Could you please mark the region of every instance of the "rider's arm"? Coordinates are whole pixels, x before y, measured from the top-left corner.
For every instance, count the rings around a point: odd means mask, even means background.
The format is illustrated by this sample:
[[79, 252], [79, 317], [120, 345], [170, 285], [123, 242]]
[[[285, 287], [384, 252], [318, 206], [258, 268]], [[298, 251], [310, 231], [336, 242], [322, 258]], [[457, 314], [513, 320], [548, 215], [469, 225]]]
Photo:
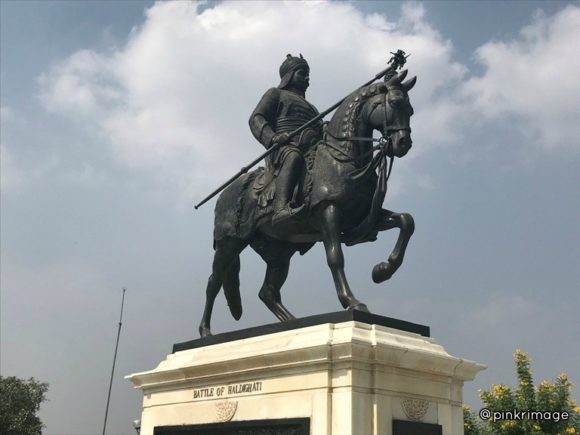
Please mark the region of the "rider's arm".
[[278, 88], [270, 88], [264, 95], [253, 112], [249, 120], [249, 125], [253, 135], [259, 142], [263, 144], [265, 148], [269, 148], [275, 135], [273, 123], [276, 118], [278, 107], [280, 92]]

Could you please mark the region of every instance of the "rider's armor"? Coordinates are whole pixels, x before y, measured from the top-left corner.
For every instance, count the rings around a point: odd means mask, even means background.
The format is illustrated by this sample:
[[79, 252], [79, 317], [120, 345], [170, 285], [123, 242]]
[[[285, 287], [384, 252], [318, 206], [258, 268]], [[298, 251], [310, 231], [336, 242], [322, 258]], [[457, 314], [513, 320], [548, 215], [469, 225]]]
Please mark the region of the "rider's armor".
[[[275, 135], [283, 133], [290, 133], [318, 115], [318, 110], [301, 96], [290, 91], [276, 88], [272, 88], [264, 95], [250, 118], [250, 127], [253, 134], [265, 147], [269, 148]], [[286, 156], [293, 151], [301, 156], [314, 141], [322, 137], [321, 122], [301, 134], [293, 137], [290, 142], [272, 154], [271, 161], [275, 171], [283, 163]]]

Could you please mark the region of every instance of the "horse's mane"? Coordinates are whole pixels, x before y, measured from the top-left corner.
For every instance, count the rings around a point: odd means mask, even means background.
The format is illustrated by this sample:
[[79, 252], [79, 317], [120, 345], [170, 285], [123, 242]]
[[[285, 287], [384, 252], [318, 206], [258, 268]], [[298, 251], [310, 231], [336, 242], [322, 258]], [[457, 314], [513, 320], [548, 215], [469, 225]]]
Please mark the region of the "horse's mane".
[[370, 98], [378, 94], [387, 92], [385, 83], [375, 83], [356, 90], [347, 97], [337, 109], [327, 127], [331, 135], [337, 138], [345, 138], [355, 136], [360, 120], [360, 111], [366, 101]]

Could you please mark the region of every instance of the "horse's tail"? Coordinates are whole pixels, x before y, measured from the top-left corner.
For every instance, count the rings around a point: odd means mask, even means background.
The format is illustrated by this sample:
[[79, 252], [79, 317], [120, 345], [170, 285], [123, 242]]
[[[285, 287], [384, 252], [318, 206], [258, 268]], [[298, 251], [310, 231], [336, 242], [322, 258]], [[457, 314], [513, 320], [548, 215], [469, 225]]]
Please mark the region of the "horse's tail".
[[223, 284], [224, 293], [231, 313], [235, 320], [240, 320], [242, 313], [242, 305], [240, 293], [240, 282], [239, 278], [240, 266], [240, 259], [239, 255], [236, 255], [229, 266], [224, 273]]
[[[263, 168], [258, 169], [239, 177], [223, 191], [216, 202], [215, 213], [214, 238], [214, 250], [219, 240], [228, 240], [233, 241], [235, 245], [246, 243], [250, 234], [256, 229], [256, 219], [253, 212], [257, 200], [253, 193], [251, 186], [257, 175], [262, 174]], [[230, 264], [224, 271], [222, 284], [224, 292], [231, 314], [238, 321], [242, 314], [242, 306], [240, 294], [240, 283], [239, 279], [240, 265], [239, 254], [234, 254]], [[231, 253], [231, 247], [226, 250]]]

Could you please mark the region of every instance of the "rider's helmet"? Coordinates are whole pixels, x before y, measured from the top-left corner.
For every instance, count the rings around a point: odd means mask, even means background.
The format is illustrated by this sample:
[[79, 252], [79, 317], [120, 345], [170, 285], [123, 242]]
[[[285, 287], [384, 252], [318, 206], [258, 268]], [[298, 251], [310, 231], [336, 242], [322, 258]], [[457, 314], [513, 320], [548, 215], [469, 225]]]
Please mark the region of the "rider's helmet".
[[293, 76], [295, 72], [304, 67], [309, 70], [309, 66], [307, 62], [300, 53], [300, 57], [294, 57], [288, 53], [286, 58], [279, 68], [279, 72], [281, 81], [278, 88], [285, 89], [291, 82]]

